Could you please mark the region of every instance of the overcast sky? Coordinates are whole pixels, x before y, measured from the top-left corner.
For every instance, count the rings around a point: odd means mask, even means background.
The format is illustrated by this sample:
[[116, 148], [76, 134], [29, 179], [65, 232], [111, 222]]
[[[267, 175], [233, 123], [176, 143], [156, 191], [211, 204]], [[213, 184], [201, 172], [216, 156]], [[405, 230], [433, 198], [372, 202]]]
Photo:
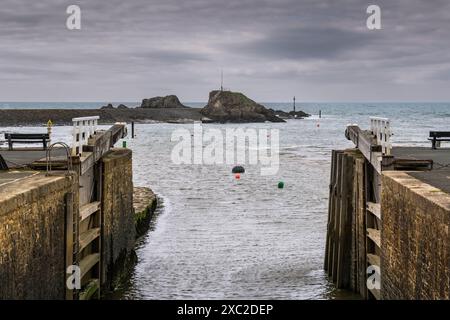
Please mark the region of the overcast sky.
[[[243, 92], [253, 99], [261, 102], [290, 101], [295, 94], [298, 101], [450, 101], [450, 0], [265, 0], [86, 0], [75, 1], [53, 0], [0, 0], [0, 101], [139, 101], [143, 98], [159, 95], [176, 94], [183, 101], [206, 101], [209, 91], [220, 87], [220, 72], [223, 67], [226, 89]], [[382, 12], [382, 30], [370, 30], [366, 29], [367, 7], [370, 3], [380, 5]], [[66, 27], [66, 7], [74, 3], [81, 7], [81, 30], [70, 31]]]

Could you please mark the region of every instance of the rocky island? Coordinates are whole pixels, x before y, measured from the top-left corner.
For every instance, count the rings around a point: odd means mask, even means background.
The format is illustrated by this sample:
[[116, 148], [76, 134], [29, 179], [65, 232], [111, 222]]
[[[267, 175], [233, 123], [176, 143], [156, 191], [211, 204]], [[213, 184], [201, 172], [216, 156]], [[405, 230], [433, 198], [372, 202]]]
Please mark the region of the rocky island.
[[286, 112], [281, 110], [277, 110], [269, 109], [271, 110], [279, 117], [282, 119], [302, 119], [311, 115], [301, 111], [294, 111]]
[[177, 96], [173, 95], [167, 95], [169, 96], [161, 97], [155, 97], [148, 99], [143, 99], [141, 106], [141, 108], [187, 108], [187, 106], [183, 105], [179, 100]]
[[276, 111], [269, 109], [238, 92], [215, 90], [210, 93], [208, 103], [204, 108], [193, 108], [183, 105], [175, 94], [162, 97], [155, 97], [143, 100], [140, 106], [130, 107], [121, 104], [116, 107], [110, 103], [97, 109], [0, 109], [0, 126], [19, 126], [34, 125], [45, 126], [49, 119], [56, 125], [72, 125], [72, 118], [92, 116], [100, 116], [99, 124], [112, 124], [116, 122], [125, 122], [150, 123], [154, 122], [187, 123], [198, 121], [223, 123], [276, 122], [285, 122], [285, 119], [300, 119], [309, 115], [301, 111], [293, 112]]
[[232, 122], [236, 123], [249, 122], [285, 122], [284, 120], [277, 116], [273, 110], [268, 109], [245, 96], [244, 94], [238, 92], [224, 91], [218, 90], [210, 92], [208, 104], [199, 112], [203, 115], [215, 122]]

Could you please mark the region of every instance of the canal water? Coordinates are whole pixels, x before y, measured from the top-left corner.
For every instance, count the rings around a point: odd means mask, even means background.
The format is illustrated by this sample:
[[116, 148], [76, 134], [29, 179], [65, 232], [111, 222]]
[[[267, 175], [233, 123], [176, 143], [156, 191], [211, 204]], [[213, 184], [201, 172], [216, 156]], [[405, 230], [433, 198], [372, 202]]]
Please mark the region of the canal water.
[[[131, 284], [122, 297], [126, 299], [324, 299], [357, 298], [346, 291], [336, 291], [323, 272], [324, 244], [326, 228], [331, 150], [353, 146], [344, 137], [345, 125], [355, 122], [368, 128], [370, 115], [388, 115], [393, 121], [394, 142], [398, 144], [427, 144], [426, 139], [429, 129], [444, 129], [450, 117], [450, 105], [383, 104], [374, 106], [366, 105], [320, 105], [323, 116], [320, 120], [317, 116], [302, 120], [292, 120], [285, 124], [204, 125], [203, 129], [216, 128], [223, 130], [227, 128], [275, 128], [280, 130], [280, 165], [278, 173], [272, 176], [262, 176], [258, 166], [246, 166], [247, 171], [238, 181], [231, 175], [231, 165], [178, 165], [173, 163], [170, 156], [175, 143], [169, 140], [175, 129], [185, 128], [193, 132], [193, 125], [158, 124], [154, 125], [136, 125], [137, 139], [128, 142], [134, 152], [134, 177], [136, 185], [150, 186], [159, 196], [161, 204], [152, 229], [137, 249], [139, 260], [132, 277]], [[307, 105], [303, 108], [314, 114], [318, 114], [318, 106]], [[279, 181], [284, 181], [284, 189], [276, 188]]]

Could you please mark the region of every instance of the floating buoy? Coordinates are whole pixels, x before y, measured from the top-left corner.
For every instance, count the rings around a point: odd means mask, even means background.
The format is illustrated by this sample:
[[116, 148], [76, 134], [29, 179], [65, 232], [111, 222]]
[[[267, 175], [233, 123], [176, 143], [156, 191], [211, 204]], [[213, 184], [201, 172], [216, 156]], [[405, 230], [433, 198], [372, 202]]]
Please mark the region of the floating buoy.
[[241, 177], [239, 173], [235, 174], [235, 176], [236, 180], [240, 180]]
[[279, 189], [283, 189], [284, 187], [284, 183], [285, 182], [282, 181], [278, 182], [278, 187]]
[[235, 166], [234, 168], [233, 166], [232, 172], [233, 174], [240, 173], [244, 173], [245, 171], [244, 167], [240, 166]]

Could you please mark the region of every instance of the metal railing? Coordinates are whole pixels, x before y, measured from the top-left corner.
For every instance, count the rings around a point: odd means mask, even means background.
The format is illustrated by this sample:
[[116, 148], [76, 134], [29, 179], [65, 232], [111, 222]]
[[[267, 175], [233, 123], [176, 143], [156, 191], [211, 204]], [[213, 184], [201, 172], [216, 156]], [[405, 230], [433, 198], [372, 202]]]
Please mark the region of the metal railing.
[[72, 160], [70, 153], [70, 147], [65, 143], [61, 142], [58, 142], [51, 144], [46, 151], [46, 174], [47, 176], [51, 175], [52, 169], [52, 162], [51, 153], [56, 145], [64, 148], [65, 150], [67, 161], [67, 171], [66, 175], [70, 175], [73, 169]]
[[382, 147], [382, 154], [387, 155], [391, 155], [392, 145], [390, 139], [392, 135], [390, 124], [390, 120], [387, 118], [374, 117], [370, 117], [371, 127], [372, 134], [376, 137], [376, 143]]
[[72, 136], [73, 134], [72, 150], [71, 152], [73, 156], [80, 155], [82, 154], [83, 145], [87, 144], [89, 137], [93, 135], [96, 132], [99, 118], [99, 116], [92, 116], [90, 117], [86, 117], [74, 118], [72, 119], [73, 125]]

